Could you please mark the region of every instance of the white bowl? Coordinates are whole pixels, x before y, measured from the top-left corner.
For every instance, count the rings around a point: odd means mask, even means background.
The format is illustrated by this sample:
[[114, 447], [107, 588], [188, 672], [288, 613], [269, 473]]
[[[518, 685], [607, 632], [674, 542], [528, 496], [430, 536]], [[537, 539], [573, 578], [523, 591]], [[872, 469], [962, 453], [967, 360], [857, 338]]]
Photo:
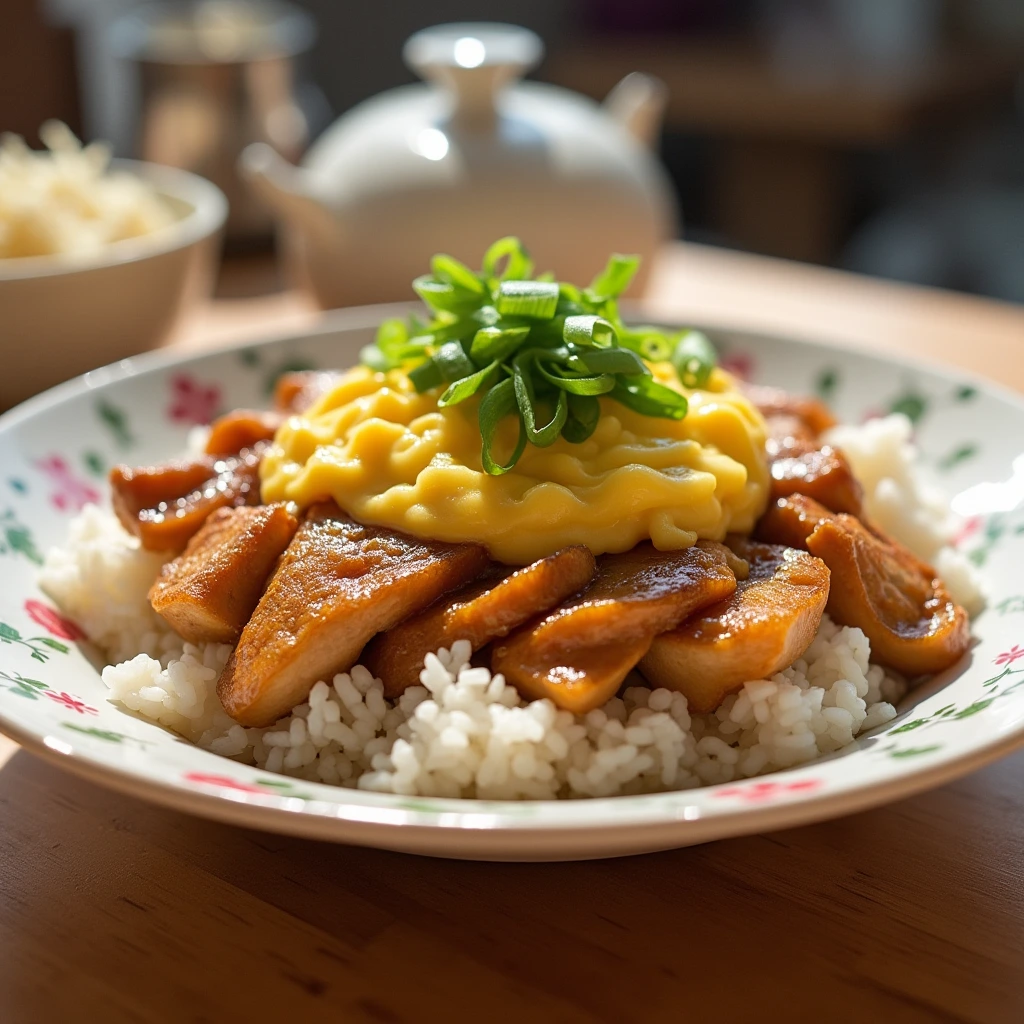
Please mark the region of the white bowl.
[[99, 253], [83, 257], [62, 254], [0, 260], [0, 343], [4, 369], [0, 379], [0, 408], [7, 407], [46, 388], [91, 369], [157, 347], [171, 331], [180, 313], [191, 303], [211, 293], [220, 233], [227, 214], [227, 201], [216, 185], [185, 171], [140, 162], [118, 160], [113, 165], [150, 181], [177, 214], [174, 223], [146, 235], [113, 243]]
[[[312, 333], [200, 356], [150, 355], [114, 366], [62, 386], [0, 419], [0, 727], [30, 750], [103, 784], [181, 810], [242, 825], [325, 839], [451, 857], [502, 859], [587, 858], [657, 850], [816, 821], [906, 797], [977, 768], [1024, 743], [1024, 520], [1023, 403], [1018, 395], [954, 372], [842, 349], [741, 333], [713, 332], [734, 369], [743, 366], [754, 379], [804, 392], [825, 391], [842, 419], [857, 423], [866, 413], [912, 407], [925, 464], [949, 495], [985, 482], [1011, 481], [971, 492], [973, 517], [962, 541], [984, 573], [990, 606], [972, 624], [977, 643], [960, 664], [906, 696], [894, 721], [861, 737], [845, 752], [786, 771], [708, 788], [641, 796], [521, 803], [413, 797], [349, 790], [277, 775], [213, 755], [112, 704], [88, 649], [67, 639], [74, 633], [49, 614], [35, 580], [42, 551], [65, 538], [70, 518], [85, 500], [107, 500], [104, 468], [116, 461], [146, 462], [183, 450], [189, 423], [223, 409], [267, 403], [275, 378], [284, 368], [349, 366], [394, 306], [338, 311]], [[194, 397], [185, 410], [180, 406], [182, 388]]]

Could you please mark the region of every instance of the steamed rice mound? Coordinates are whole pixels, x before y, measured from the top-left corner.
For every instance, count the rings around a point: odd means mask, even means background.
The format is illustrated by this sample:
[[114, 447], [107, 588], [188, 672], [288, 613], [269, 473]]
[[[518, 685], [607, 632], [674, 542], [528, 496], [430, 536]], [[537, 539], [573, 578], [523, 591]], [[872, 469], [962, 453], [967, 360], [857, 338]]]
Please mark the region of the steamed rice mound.
[[270, 728], [243, 728], [225, 714], [216, 695], [216, 681], [232, 651], [227, 644], [187, 644], [151, 611], [146, 594], [163, 558], [143, 550], [110, 513], [89, 505], [72, 524], [67, 547], [50, 551], [41, 574], [42, 587], [115, 661], [102, 672], [112, 700], [212, 752], [302, 779], [384, 792], [438, 796], [507, 799], [601, 796], [692, 788], [796, 765], [849, 745], [859, 732], [891, 720], [904, 684], [870, 663], [870, 645], [861, 630], [835, 626], [826, 618], [805, 656], [771, 679], [748, 682], [713, 714], [691, 715], [681, 693], [648, 689], [639, 678], [603, 707], [580, 717], [557, 709], [548, 699], [526, 703], [502, 677], [469, 665], [469, 645], [460, 641], [427, 657], [419, 685], [393, 703], [383, 696], [383, 684], [361, 665], [314, 685], [307, 702]]

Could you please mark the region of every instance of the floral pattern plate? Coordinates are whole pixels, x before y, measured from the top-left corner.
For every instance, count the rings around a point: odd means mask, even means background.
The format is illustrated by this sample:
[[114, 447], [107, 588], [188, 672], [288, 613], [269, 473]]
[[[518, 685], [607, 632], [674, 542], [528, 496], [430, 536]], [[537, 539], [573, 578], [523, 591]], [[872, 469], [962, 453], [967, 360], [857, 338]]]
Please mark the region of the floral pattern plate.
[[963, 775], [1024, 743], [1024, 581], [1018, 572], [1024, 550], [1024, 401], [996, 386], [931, 367], [802, 342], [712, 331], [728, 366], [745, 377], [822, 395], [846, 421], [898, 409], [912, 418], [927, 467], [951, 495], [975, 488], [960, 504], [970, 511], [960, 541], [984, 572], [990, 606], [974, 623], [975, 646], [960, 666], [907, 697], [896, 720], [857, 741], [852, 750], [799, 768], [722, 786], [666, 794], [559, 802], [493, 802], [414, 798], [360, 792], [286, 778], [214, 756], [107, 702], [96, 658], [76, 626], [57, 613], [35, 584], [36, 572], [47, 546], [62, 542], [69, 519], [85, 502], [106, 500], [106, 472], [116, 462], [158, 460], [184, 447], [187, 430], [233, 407], [266, 404], [283, 370], [350, 365], [390, 307], [370, 307], [333, 313], [312, 333], [200, 356], [148, 355], [99, 370], [41, 395], [0, 419], [0, 728], [27, 748], [98, 782], [181, 810], [258, 828], [440, 856], [498, 859], [568, 859], [652, 851], [824, 819], [898, 799]]

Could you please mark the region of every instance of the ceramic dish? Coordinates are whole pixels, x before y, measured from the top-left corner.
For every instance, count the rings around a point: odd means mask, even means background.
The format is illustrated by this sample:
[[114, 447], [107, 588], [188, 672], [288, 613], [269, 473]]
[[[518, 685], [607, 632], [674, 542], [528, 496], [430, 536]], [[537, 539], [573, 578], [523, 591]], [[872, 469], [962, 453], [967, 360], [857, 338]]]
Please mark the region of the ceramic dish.
[[825, 396], [846, 421], [897, 408], [912, 417], [928, 470], [968, 514], [960, 540], [984, 573], [990, 606], [974, 623], [975, 647], [959, 666], [906, 697], [897, 720], [861, 738], [844, 753], [791, 770], [721, 786], [654, 795], [554, 802], [510, 803], [402, 797], [341, 789], [267, 773], [205, 752], [107, 702], [95, 656], [35, 586], [36, 569], [46, 547], [63, 541], [69, 519], [85, 502], [106, 500], [105, 472], [113, 462], [157, 460], [184, 446], [187, 430], [226, 409], [267, 403], [275, 378], [285, 369], [350, 365], [390, 307], [370, 307], [334, 313], [316, 332], [197, 357], [145, 356], [94, 372], [42, 395], [0, 419], [0, 560], [5, 584], [0, 595], [0, 727], [30, 750], [104, 784], [174, 808], [238, 824], [325, 839], [449, 857], [504, 859], [588, 858], [657, 850], [815, 821], [878, 805], [944, 783], [1003, 755], [1024, 741], [1024, 583], [1018, 570], [1024, 550], [1024, 460], [1016, 461], [1024, 428], [1024, 402], [1003, 389], [947, 372], [851, 351], [766, 337], [714, 332], [727, 365], [753, 379]]
[[0, 380], [0, 409], [61, 381], [67, 380], [100, 363], [111, 362], [160, 345], [188, 304], [207, 296], [212, 288], [218, 236], [227, 215], [227, 202], [221, 191], [205, 179], [181, 170], [133, 161], [117, 160], [112, 165], [115, 170], [129, 171], [150, 182], [173, 210], [176, 221], [149, 234], [112, 243], [95, 255], [64, 254], [0, 259], [0, 307], [3, 311], [4, 374]]

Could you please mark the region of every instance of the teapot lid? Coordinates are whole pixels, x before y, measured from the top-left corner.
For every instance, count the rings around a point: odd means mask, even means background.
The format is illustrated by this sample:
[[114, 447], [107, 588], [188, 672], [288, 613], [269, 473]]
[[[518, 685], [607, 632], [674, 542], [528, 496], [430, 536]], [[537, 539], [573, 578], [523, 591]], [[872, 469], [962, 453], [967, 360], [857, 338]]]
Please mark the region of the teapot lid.
[[543, 57], [543, 43], [535, 33], [523, 27], [497, 22], [464, 22], [439, 25], [418, 31], [406, 41], [403, 51], [405, 63], [423, 78], [441, 85], [453, 94], [455, 119], [465, 121], [489, 120], [494, 114], [494, 96], [501, 87], [531, 70]]

